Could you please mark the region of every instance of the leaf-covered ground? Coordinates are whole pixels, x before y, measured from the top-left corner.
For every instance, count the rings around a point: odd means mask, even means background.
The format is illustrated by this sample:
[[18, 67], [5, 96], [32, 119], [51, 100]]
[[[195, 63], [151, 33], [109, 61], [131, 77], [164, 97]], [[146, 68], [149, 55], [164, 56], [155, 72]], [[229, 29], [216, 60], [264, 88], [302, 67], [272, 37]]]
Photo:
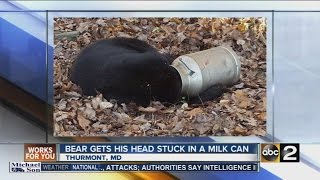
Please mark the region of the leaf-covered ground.
[[[54, 136], [209, 136], [229, 136], [265, 135], [266, 131], [266, 18], [261, 18], [56, 18], [54, 23], [55, 41], [54, 64]], [[81, 96], [81, 89], [69, 80], [69, 69], [80, 50], [96, 40], [120, 36], [133, 37], [146, 41], [155, 47], [161, 52], [169, 52], [176, 57], [181, 55], [199, 51], [222, 45], [230, 45], [240, 57], [241, 65], [241, 79], [239, 83], [229, 88], [222, 97], [203, 104], [188, 104], [181, 102], [166, 108], [161, 102], [152, 102], [151, 106], [146, 108], [138, 107], [134, 103], [126, 104], [119, 104], [114, 100], [107, 100], [100, 94], [95, 97]]]

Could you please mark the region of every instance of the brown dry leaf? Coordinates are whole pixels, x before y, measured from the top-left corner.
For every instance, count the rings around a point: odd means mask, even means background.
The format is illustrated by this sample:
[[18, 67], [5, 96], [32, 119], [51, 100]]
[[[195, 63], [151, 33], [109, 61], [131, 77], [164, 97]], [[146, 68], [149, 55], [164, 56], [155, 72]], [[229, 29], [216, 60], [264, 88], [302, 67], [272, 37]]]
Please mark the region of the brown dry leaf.
[[70, 83], [69, 81], [67, 85], [65, 84], [64, 83], [60, 91], [63, 92], [65, 91], [69, 91], [71, 89], [72, 85], [71, 81]]
[[186, 111], [187, 116], [189, 117], [193, 117], [199, 114], [202, 114], [203, 112], [202, 108], [195, 108], [190, 111]]
[[87, 31], [89, 26], [90, 22], [82, 22], [82, 24], [81, 22], [77, 28], [77, 31], [81, 32], [79, 33], [84, 33], [82, 32]]
[[85, 130], [89, 126], [91, 121], [87, 120], [84, 115], [81, 114], [83, 113], [78, 113], [77, 118], [79, 124], [82, 128], [83, 129]]
[[157, 111], [157, 109], [153, 107], [149, 107], [145, 108], [140, 106], [138, 109], [139, 111], [144, 112], [153, 113]]
[[145, 119], [145, 114], [144, 114], [142, 115], [141, 115], [137, 117], [136, 117], [132, 120], [137, 121], [143, 123], [145, 123], [149, 121]]
[[227, 128], [223, 128], [225, 133], [227, 133], [225, 134], [229, 136], [232, 135], [229, 129]]
[[148, 41], [148, 36], [147, 36], [144, 34], [139, 34], [137, 37], [137, 39], [144, 41]]
[[141, 30], [141, 28], [135, 25], [129, 25], [131, 29], [135, 32], [140, 32]]
[[181, 121], [179, 121], [174, 127], [172, 130], [172, 132], [178, 132], [182, 130], [184, 126], [184, 123]]
[[64, 112], [64, 113], [59, 116], [58, 115], [55, 119], [57, 123], [58, 122], [68, 118], [68, 114]]
[[220, 130], [221, 126], [220, 124], [215, 124], [212, 129], [215, 131], [216, 131]]
[[257, 116], [258, 120], [266, 120], [266, 112], [262, 112]]
[[262, 98], [263, 104], [263, 109], [266, 109], [267, 102], [267, 98], [265, 96]]
[[162, 113], [166, 114], [170, 114], [175, 112], [175, 109], [165, 109], [167, 110], [163, 110]]
[[140, 126], [140, 129], [144, 131], [148, 131], [151, 127], [151, 124], [148, 122]]
[[237, 42], [238, 45], [244, 45], [245, 43], [246, 42], [242, 39], [238, 39]]
[[258, 123], [256, 119], [250, 118], [245, 120], [247, 123], [244, 124], [251, 126], [255, 126], [254, 127], [258, 125]]
[[183, 22], [178, 18], [170, 18], [171, 20], [169, 21], [175, 22], [177, 24], [181, 24]]
[[133, 124], [131, 127], [133, 131], [139, 131], [140, 130], [140, 126]]
[[118, 119], [119, 120], [130, 120], [131, 119], [130, 116], [125, 113], [123, 113], [113, 112], [113, 113]]
[[252, 133], [259, 136], [265, 136], [266, 135], [266, 131], [263, 129], [259, 128], [258, 129], [254, 129], [253, 128]]
[[164, 25], [160, 27], [167, 33], [165, 34], [171, 35], [169, 34], [176, 32], [174, 31], [176, 30], [172, 29], [173, 28], [167, 25]]
[[246, 108], [250, 105], [250, 101], [245, 92], [243, 91], [245, 90], [236, 90], [234, 94], [235, 98], [235, 100], [238, 102], [238, 106], [241, 108]]
[[160, 102], [158, 101], [152, 101], [151, 104], [152, 107], [156, 108], [157, 111], [159, 111], [163, 109], [164, 108], [166, 107]]
[[87, 107], [83, 113], [84, 113], [85, 117], [92, 120], [96, 119], [96, 112], [93, 108], [89, 107]]
[[244, 83], [241, 83], [233, 86], [238, 89], [242, 89], [244, 87]]
[[81, 97], [81, 95], [79, 93], [75, 92], [71, 91], [73, 92], [64, 92], [63, 94], [70, 97]]
[[250, 104], [248, 100], [244, 100], [240, 102], [239, 107], [242, 108], [247, 108]]
[[242, 33], [247, 31], [248, 29], [248, 23], [241, 23], [241, 25], [240, 23], [238, 27], [237, 27], [240, 32], [242, 32]]
[[219, 103], [222, 104], [229, 104], [230, 100], [228, 100], [222, 99], [222, 101], [221, 99]]
[[189, 103], [184, 103], [181, 105], [181, 109], [185, 110], [188, 109], [189, 109], [188, 104]]
[[199, 131], [200, 135], [202, 135], [209, 131], [211, 128], [212, 130], [212, 127], [204, 123], [198, 123], [194, 125], [194, 128]]
[[212, 22], [211, 30], [214, 34], [217, 30], [221, 29], [221, 23], [219, 19], [218, 18], [216, 19]]
[[191, 34], [191, 37], [201, 41], [203, 38], [203, 37], [198, 34], [194, 32]]
[[108, 109], [113, 107], [114, 105], [112, 103], [108, 102], [100, 102], [99, 106], [101, 110], [102, 109], [103, 110], [104, 109]]
[[117, 37], [121, 37], [132, 38], [132, 36], [131, 35], [124, 32], [118, 32], [117, 35]]
[[97, 97], [93, 98], [91, 104], [92, 102], [92, 106], [94, 109], [98, 109], [99, 104], [102, 102], [102, 94], [98, 95]]
[[180, 23], [177, 27], [177, 31], [180, 32], [185, 32], [187, 30], [188, 26], [181, 24]]
[[67, 101], [63, 100], [62, 100], [57, 104], [59, 105], [57, 105], [59, 110], [61, 110], [61, 111], [66, 109], [67, 105]]
[[204, 39], [202, 40], [204, 44], [208, 44], [212, 43], [213, 39], [211, 38], [207, 38], [209, 39]]
[[163, 129], [166, 129], [166, 125], [162, 123], [158, 123], [156, 124], [159, 128]]
[[187, 37], [182, 33], [184, 32], [179, 32], [178, 34], [177, 32], [178, 43], [182, 43]]
[[95, 22], [98, 26], [99, 25], [105, 26], [106, 24], [104, 20], [105, 19], [100, 18]]
[[246, 135], [247, 133], [247, 129], [237, 126], [236, 127], [234, 130], [234, 133], [242, 135]]
[[96, 128], [100, 128], [101, 127], [100, 122], [97, 122], [91, 125], [93, 126], [91, 127]]
[[239, 31], [235, 29], [236, 30], [233, 30], [230, 34], [231, 38], [235, 40], [239, 40], [237, 39], [241, 38], [241, 34], [240, 31]]

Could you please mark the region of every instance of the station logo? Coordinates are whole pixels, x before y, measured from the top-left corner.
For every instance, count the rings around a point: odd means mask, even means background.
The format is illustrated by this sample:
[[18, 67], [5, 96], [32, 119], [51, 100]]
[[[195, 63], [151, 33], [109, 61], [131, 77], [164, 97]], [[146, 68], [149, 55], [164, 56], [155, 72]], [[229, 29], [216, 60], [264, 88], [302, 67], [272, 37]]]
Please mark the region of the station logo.
[[260, 148], [261, 150], [261, 162], [272, 162], [276, 163], [281, 162], [299, 162], [300, 160], [299, 144], [261, 144]]

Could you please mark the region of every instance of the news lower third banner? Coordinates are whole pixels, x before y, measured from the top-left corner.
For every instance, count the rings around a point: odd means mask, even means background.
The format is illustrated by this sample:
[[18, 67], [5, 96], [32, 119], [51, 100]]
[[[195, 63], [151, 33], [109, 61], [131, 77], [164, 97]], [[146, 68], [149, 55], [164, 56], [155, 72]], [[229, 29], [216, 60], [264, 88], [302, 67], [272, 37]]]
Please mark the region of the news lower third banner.
[[61, 144], [59, 148], [59, 161], [70, 162], [84, 162], [88, 161], [92, 162], [119, 161], [148, 161], [188, 161], [258, 161], [257, 146], [256, 144], [102, 144]]
[[71, 144], [25, 144], [24, 151], [24, 162], [10, 162], [10, 172], [75, 172], [73, 171], [82, 172], [119, 171], [258, 171], [260, 158], [259, 144], [255, 143], [220, 144], [212, 143], [180, 143], [176, 144], [168, 143], [128, 143], [84, 144], [75, 143]]
[[206, 143], [198, 144], [200, 143], [176, 144], [158, 144], [153, 143], [145, 144], [140, 143], [138, 144], [132, 143], [128, 144], [120, 143], [110, 143], [106, 144], [25, 144], [24, 162], [29, 162], [107, 162], [111, 161], [116, 162], [164, 162], [170, 162], [174, 161], [178, 162], [185, 161], [221, 161], [246, 162], [259, 161], [258, 144], [224, 144]]

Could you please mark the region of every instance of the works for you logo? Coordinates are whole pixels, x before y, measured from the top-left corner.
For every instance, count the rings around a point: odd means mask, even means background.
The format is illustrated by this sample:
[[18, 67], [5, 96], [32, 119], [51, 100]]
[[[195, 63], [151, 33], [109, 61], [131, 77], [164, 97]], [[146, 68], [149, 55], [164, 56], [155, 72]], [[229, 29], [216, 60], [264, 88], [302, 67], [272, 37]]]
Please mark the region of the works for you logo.
[[12, 173], [30, 173], [41, 172], [41, 163], [39, 162], [10, 162], [9, 165], [9, 172]]

